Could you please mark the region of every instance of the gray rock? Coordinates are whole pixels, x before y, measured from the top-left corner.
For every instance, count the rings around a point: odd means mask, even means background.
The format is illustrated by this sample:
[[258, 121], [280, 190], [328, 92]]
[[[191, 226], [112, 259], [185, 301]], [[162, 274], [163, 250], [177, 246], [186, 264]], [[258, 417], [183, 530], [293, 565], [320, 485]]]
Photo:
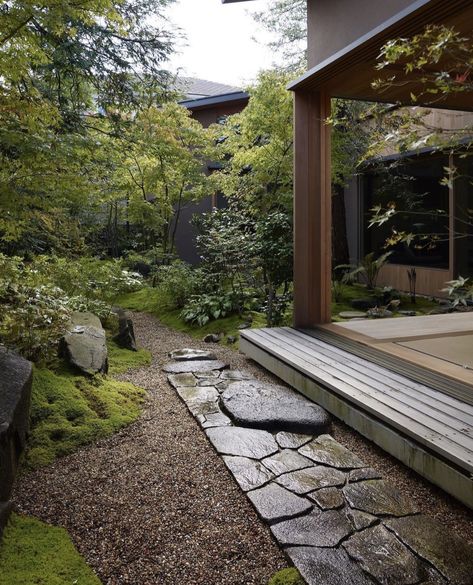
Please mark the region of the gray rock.
[[338, 511], [333, 510], [325, 512], [315, 509], [310, 514], [278, 523], [271, 527], [271, 531], [280, 544], [284, 546], [291, 546], [295, 545], [323, 547], [335, 547], [342, 540], [352, 533], [352, 529], [345, 516]]
[[312, 505], [304, 498], [298, 496], [276, 484], [271, 483], [266, 486], [248, 493], [249, 498], [262, 518], [269, 523], [276, 522], [291, 518], [308, 512], [312, 509]]
[[282, 475], [276, 479], [277, 483], [298, 494], [305, 494], [321, 488], [327, 487], [340, 486], [345, 483], [345, 474], [336, 469], [321, 466], [317, 466], [296, 471]]
[[226, 341], [228, 345], [234, 344], [237, 340], [238, 338], [235, 336], [227, 336]]
[[187, 348], [183, 348], [185, 349], [175, 350], [169, 353], [169, 358], [173, 360], [179, 361], [210, 360], [216, 360], [217, 358], [214, 353], [207, 351], [195, 349]]
[[293, 390], [282, 386], [255, 381], [237, 382], [229, 386], [222, 394], [222, 400], [223, 408], [236, 423], [246, 427], [270, 430], [283, 430], [293, 432], [317, 434], [327, 431], [330, 425], [330, 420], [326, 411]]
[[420, 560], [415, 556], [390, 532], [383, 526], [379, 525], [355, 534], [342, 544], [350, 556], [360, 563], [363, 570], [374, 577], [381, 585], [413, 585], [419, 582], [426, 576], [426, 572]]
[[346, 319], [363, 318], [367, 317], [365, 312], [357, 311], [342, 311], [337, 315], [341, 318]]
[[404, 516], [416, 513], [417, 511], [413, 504], [403, 497], [399, 491], [382, 480], [368, 480], [350, 484], [343, 488], [344, 494], [351, 507], [363, 511], [376, 515], [381, 515]]
[[226, 465], [231, 472], [243, 491], [248, 491], [259, 488], [272, 479], [274, 475], [258, 461], [244, 457], [236, 457], [224, 456], [223, 458]]
[[212, 370], [208, 371], [196, 372], [194, 374], [198, 379], [213, 378], [219, 378], [222, 372], [218, 370]]
[[250, 373], [239, 370], [227, 370], [222, 372], [221, 379], [225, 380], [240, 381], [251, 380], [255, 378]]
[[206, 430], [206, 434], [218, 453], [227, 455], [231, 455], [247, 457], [255, 459], [262, 459], [276, 452], [278, 449], [277, 445], [272, 435], [266, 431], [232, 427], [211, 428]]
[[415, 316], [417, 315], [416, 311], [412, 310], [402, 310], [398, 311], [400, 315], [408, 317]]
[[232, 421], [218, 409], [218, 412], [209, 412], [204, 415], [201, 415], [201, 419], [199, 421], [204, 429], [217, 427], [230, 426]]
[[385, 525], [395, 533], [397, 537], [411, 549], [434, 566], [448, 581], [457, 585], [473, 585], [473, 547], [465, 542], [462, 537], [447, 530], [444, 525], [433, 519], [423, 515], [413, 517], [398, 518], [385, 521]]
[[62, 343], [63, 353], [70, 363], [84, 373], [91, 375], [98, 373], [106, 373], [108, 370], [108, 359], [105, 332], [98, 317], [90, 313], [75, 312], [72, 316]]
[[251, 328], [252, 323], [250, 322], [243, 322], [245, 323], [241, 323], [238, 327], [238, 330], [244, 330], [250, 328]]
[[318, 463], [342, 469], [350, 469], [364, 467], [365, 465], [357, 456], [337, 442], [329, 435], [321, 435], [299, 449], [299, 453], [309, 458]]
[[136, 339], [135, 338], [133, 323], [131, 316], [129, 313], [120, 308], [117, 311], [119, 331], [118, 334], [113, 337], [113, 339], [119, 346], [132, 351], [137, 351]]
[[379, 472], [372, 468], [361, 468], [359, 469], [355, 469], [350, 471], [348, 480], [351, 482], [355, 482], [372, 479], [381, 479], [382, 475]]
[[215, 414], [220, 412], [217, 402], [219, 394], [217, 390], [213, 387], [186, 387], [184, 388], [178, 388], [177, 391], [180, 396], [185, 402], [192, 414], [197, 417], [205, 417], [198, 422], [205, 422], [209, 414]]
[[345, 500], [341, 491], [341, 490], [334, 487], [324, 488], [316, 491], [309, 494], [309, 498], [317, 504], [319, 508], [323, 510], [336, 509], [343, 507], [345, 503]]
[[[168, 376], [168, 380], [171, 385], [175, 388], [184, 387], [195, 387], [197, 384], [197, 378], [191, 373], [182, 373], [180, 374], [172, 374]], [[205, 385], [210, 385], [209, 383]]]
[[286, 449], [268, 458], [264, 459], [262, 463], [276, 475], [279, 475], [308, 467], [313, 466], [313, 462], [294, 451], [289, 449]]
[[8, 501], [6, 502], [0, 502], [0, 539], [1, 539], [4, 529], [6, 526], [11, 513], [13, 508], [12, 502]]
[[344, 510], [345, 515], [350, 523], [356, 531], [364, 529], [380, 521], [376, 516], [363, 512], [346, 507]]
[[[32, 376], [32, 364], [15, 353], [0, 346], [0, 502], [7, 504], [18, 467], [20, 456], [26, 444], [29, 422]], [[3, 513], [7, 515], [7, 507]]]
[[222, 370], [228, 367], [228, 365], [218, 360], [197, 360], [188, 362], [168, 363], [163, 368], [163, 372], [176, 374], [179, 373], [188, 373], [207, 372], [213, 370]]
[[203, 339], [204, 342], [209, 343], [219, 343], [219, 342], [221, 338], [220, 334], [207, 334]]
[[286, 549], [286, 552], [308, 585], [373, 585], [371, 580], [366, 576], [355, 562], [351, 560], [344, 550], [340, 549], [331, 549], [308, 547], [291, 547]]
[[276, 434], [276, 439], [280, 447], [284, 449], [288, 448], [293, 449], [297, 449], [312, 439], [312, 435], [299, 434], [282, 431]]

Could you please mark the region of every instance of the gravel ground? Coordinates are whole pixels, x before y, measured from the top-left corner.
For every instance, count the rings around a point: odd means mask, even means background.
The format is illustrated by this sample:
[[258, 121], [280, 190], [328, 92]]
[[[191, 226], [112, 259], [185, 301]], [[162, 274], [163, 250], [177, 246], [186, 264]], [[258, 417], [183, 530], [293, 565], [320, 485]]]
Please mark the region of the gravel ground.
[[[75, 543], [105, 584], [166, 585], [265, 585], [272, 574], [287, 564], [265, 525], [261, 522], [194, 420], [160, 371], [169, 351], [183, 347], [210, 348], [186, 335], [164, 327], [149, 315], [135, 314], [134, 322], [139, 344], [153, 351], [152, 367], [133, 371], [121, 377], [149, 390], [146, 407], [139, 421], [111, 437], [43, 469], [20, 477], [14, 498], [19, 510], [68, 529]], [[345, 425], [337, 422], [332, 426], [335, 438], [381, 472], [424, 512], [434, 517], [473, 544], [473, 513], [421, 478]], [[219, 358], [230, 363], [231, 367], [250, 371], [257, 379], [275, 381], [274, 377], [251, 361], [227, 348], [212, 345]]]

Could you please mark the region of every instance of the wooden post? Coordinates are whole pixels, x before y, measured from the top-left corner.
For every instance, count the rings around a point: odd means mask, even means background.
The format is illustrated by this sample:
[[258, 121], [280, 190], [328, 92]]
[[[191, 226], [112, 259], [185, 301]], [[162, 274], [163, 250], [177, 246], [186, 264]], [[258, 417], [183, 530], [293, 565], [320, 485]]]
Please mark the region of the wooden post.
[[330, 126], [325, 125], [325, 120], [330, 114], [330, 98], [321, 92], [314, 93], [296, 90], [295, 96], [294, 197], [294, 327], [311, 327], [331, 321], [331, 211]]

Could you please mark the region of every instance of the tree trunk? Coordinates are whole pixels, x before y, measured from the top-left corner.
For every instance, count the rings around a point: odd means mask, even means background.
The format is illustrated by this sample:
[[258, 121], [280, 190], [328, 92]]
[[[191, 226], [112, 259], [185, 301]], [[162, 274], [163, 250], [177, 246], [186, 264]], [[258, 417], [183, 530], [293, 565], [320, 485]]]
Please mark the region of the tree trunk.
[[346, 215], [344, 193], [343, 187], [339, 185], [332, 185], [332, 268], [342, 264], [349, 264], [350, 260], [346, 224]]

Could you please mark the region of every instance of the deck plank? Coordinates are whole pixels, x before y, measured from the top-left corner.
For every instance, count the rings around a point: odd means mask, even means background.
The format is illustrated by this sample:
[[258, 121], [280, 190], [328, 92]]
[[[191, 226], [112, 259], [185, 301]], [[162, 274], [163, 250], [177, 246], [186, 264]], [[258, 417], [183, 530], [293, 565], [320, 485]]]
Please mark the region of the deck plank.
[[[305, 375], [324, 385], [354, 404], [389, 424], [468, 471], [473, 473], [473, 438], [467, 434], [473, 431], [473, 426], [455, 416], [450, 420], [443, 413], [442, 420], [437, 416], [443, 407], [433, 404], [428, 408], [417, 404], [416, 397], [425, 404], [426, 397], [415, 388], [416, 384], [410, 385], [407, 377], [402, 381], [403, 391], [396, 390], [384, 382], [385, 391], [381, 391], [375, 386], [379, 385], [380, 370], [376, 374], [377, 378], [373, 378], [374, 372], [368, 368], [369, 363], [342, 350], [330, 352], [331, 345], [327, 344], [323, 354], [315, 349], [310, 337], [301, 333], [299, 339], [290, 328], [279, 328], [270, 330], [254, 330], [242, 332], [244, 338], [269, 351], [283, 361], [295, 367]], [[458, 400], [457, 411], [461, 411], [462, 404]], [[412, 397], [406, 396], [410, 386]], [[390, 380], [390, 375], [386, 375], [386, 381]], [[450, 407], [456, 406], [452, 401]], [[359, 371], [365, 367], [367, 371]]]

